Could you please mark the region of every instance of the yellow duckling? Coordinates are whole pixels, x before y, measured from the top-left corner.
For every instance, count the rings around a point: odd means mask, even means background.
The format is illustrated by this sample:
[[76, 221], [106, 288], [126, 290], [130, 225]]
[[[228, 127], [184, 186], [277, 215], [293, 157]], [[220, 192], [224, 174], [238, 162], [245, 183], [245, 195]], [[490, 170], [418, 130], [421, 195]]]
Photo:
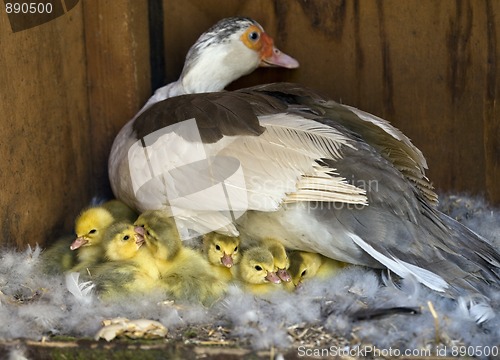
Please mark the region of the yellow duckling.
[[326, 257], [317, 253], [298, 251], [294, 251], [290, 253], [290, 268], [289, 268], [293, 283], [295, 286], [299, 286], [304, 280], [316, 277], [321, 279], [325, 279], [336, 274], [341, 269], [346, 266], [346, 264]]
[[211, 304], [222, 296], [226, 289], [226, 284], [211, 271], [209, 263], [201, 254], [194, 250], [183, 246], [174, 219], [166, 215], [161, 211], [147, 211], [140, 215], [135, 223], [137, 232], [143, 235], [147, 246], [153, 256], [161, 277], [161, 284], [168, 294], [176, 300], [201, 302], [206, 305]]
[[290, 265], [290, 261], [285, 248], [282, 243], [275, 239], [271, 238], [264, 238], [262, 241], [264, 246], [270, 251], [274, 259], [275, 271], [279, 278], [284, 282], [291, 282], [292, 279], [288, 271]]
[[240, 263], [233, 268], [232, 271], [235, 278], [245, 289], [257, 295], [262, 295], [281, 288], [283, 288], [277, 284], [281, 284], [281, 280], [275, 272], [274, 258], [269, 250], [263, 247], [254, 247], [247, 250], [243, 253]]
[[203, 244], [204, 252], [210, 264], [213, 271], [217, 274], [218, 278], [224, 281], [228, 281], [232, 280], [231, 268], [240, 261], [241, 255], [239, 250], [240, 241], [240, 237], [231, 237], [214, 232], [203, 235]]
[[105, 258], [109, 261], [90, 268], [89, 271], [92, 279], [96, 285], [98, 291], [104, 299], [114, 298], [132, 293], [146, 293], [156, 289], [160, 276], [158, 269], [155, 263], [154, 258], [147, 247], [143, 246], [145, 242], [141, 234], [136, 233], [134, 225], [126, 222], [119, 222], [112, 225], [105, 230], [102, 241], [105, 252]]
[[102, 260], [104, 252], [101, 243], [105, 229], [115, 222], [122, 221], [126, 221], [133, 222], [137, 217], [136, 213], [123, 203], [117, 200], [111, 200], [101, 205], [88, 208], [81, 212], [75, 221], [75, 232], [77, 237], [71, 244], [70, 249], [74, 250], [78, 249], [77, 257], [78, 263], [71, 271], [79, 271], [98, 261]]

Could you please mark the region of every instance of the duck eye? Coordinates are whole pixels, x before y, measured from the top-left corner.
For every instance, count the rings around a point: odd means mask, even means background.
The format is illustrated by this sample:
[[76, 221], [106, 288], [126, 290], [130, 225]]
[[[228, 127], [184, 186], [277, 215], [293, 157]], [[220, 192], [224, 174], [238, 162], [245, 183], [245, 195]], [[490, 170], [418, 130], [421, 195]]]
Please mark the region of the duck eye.
[[237, 252], [238, 251], [238, 247], [237, 246], [234, 248], [234, 252]]
[[301, 277], [305, 276], [307, 272], [307, 270], [303, 270], [302, 274], [301, 272]]
[[248, 34], [248, 37], [250, 40], [255, 42], [256, 41], [260, 38], [260, 34], [258, 32], [254, 31]]
[[89, 231], [89, 234], [93, 234], [97, 232], [97, 230], [95, 229], [93, 229]]
[[258, 265], [256, 265], [255, 268], [255, 270], [260, 271], [262, 270], [262, 267]]
[[220, 251], [221, 249], [219, 245], [216, 245], [215, 247], [217, 251]]
[[128, 235], [127, 235], [123, 237], [123, 240], [129, 240], [130, 236]]

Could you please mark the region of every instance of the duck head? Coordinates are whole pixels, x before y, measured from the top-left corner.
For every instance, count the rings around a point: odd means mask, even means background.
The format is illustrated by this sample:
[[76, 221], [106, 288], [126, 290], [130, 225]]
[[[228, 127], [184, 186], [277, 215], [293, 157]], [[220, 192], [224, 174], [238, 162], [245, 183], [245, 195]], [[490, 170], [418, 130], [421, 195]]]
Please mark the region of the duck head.
[[300, 66], [296, 60], [284, 53], [274, 46], [274, 41], [264, 30], [261, 25], [252, 19], [240, 17], [231, 17], [220, 21], [202, 35], [188, 52], [180, 80], [186, 93], [194, 93], [220, 91], [232, 82], [242, 76], [250, 73], [260, 66], [274, 66], [292, 69]]

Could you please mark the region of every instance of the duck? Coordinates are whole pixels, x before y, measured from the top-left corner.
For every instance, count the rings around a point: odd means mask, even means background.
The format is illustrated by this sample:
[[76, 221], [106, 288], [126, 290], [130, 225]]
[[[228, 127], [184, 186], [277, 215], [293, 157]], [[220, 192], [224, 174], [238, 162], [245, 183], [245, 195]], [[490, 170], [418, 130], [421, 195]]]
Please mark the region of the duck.
[[284, 288], [281, 286], [281, 280], [275, 271], [274, 259], [270, 251], [264, 247], [255, 246], [248, 249], [243, 253], [241, 261], [231, 270], [235, 280], [244, 290], [259, 296], [265, 296], [272, 292]]
[[278, 239], [287, 249], [314, 252], [341, 262], [379, 269], [388, 269], [402, 278], [412, 277], [425, 286], [447, 297], [480, 294], [486, 296], [488, 286], [499, 287], [500, 277], [500, 253], [483, 238], [436, 209], [437, 196], [426, 174], [427, 163], [422, 153], [406, 135], [385, 120], [356, 108], [335, 101], [299, 84], [271, 83], [233, 91], [180, 95], [156, 102], [125, 126], [115, 139], [109, 160], [109, 176], [115, 196], [140, 211], [160, 209], [171, 212], [181, 235], [186, 239], [193, 233], [203, 234], [215, 230], [228, 236], [271, 237]]
[[279, 278], [284, 282], [289, 282], [292, 280], [290, 275], [288, 271], [290, 264], [290, 260], [288, 256], [287, 252], [283, 244], [278, 240], [268, 237], [266, 238], [262, 239], [264, 246], [269, 250], [273, 257], [274, 261], [275, 271]]
[[211, 306], [224, 295], [227, 289], [227, 283], [216, 274], [212, 272], [208, 261], [196, 250], [183, 246], [182, 242], [175, 224], [175, 220], [167, 213], [161, 211], [147, 211], [142, 213], [135, 222], [135, 231], [143, 237], [146, 245], [153, 257], [153, 261], [158, 269], [160, 276], [160, 281], [158, 285], [165, 293], [169, 299], [176, 300], [181, 302], [198, 303], [207, 306]]
[[216, 232], [212, 232], [207, 234], [203, 235], [202, 239], [203, 243], [203, 250], [206, 257], [211, 266], [213, 272], [217, 274], [219, 279], [228, 282], [232, 280], [231, 268], [240, 262], [241, 258], [241, 252], [239, 247], [240, 243], [240, 238], [220, 234]]
[[293, 281], [288, 271], [290, 264], [290, 260], [288, 256], [287, 252], [283, 244], [279, 240], [272, 237], [266, 237], [258, 239], [256, 238], [250, 238], [244, 235], [244, 241], [245, 248], [257, 247], [261, 247], [265, 248], [270, 251], [273, 257], [275, 270], [274, 271], [282, 281], [286, 283]]
[[102, 260], [104, 252], [101, 244], [104, 231], [111, 225], [116, 222], [123, 221], [133, 222], [137, 217], [136, 212], [119, 200], [113, 199], [102, 204], [84, 209], [75, 220], [75, 232], [77, 237], [71, 244], [69, 248], [73, 251], [77, 249], [77, 264], [70, 270], [77, 272], [83, 269], [90, 264], [96, 263]]
[[143, 246], [145, 241], [142, 235], [136, 232], [134, 224], [124, 221], [112, 223], [104, 232], [102, 242], [104, 250], [105, 261], [101, 263], [89, 267], [88, 272], [90, 276], [89, 279], [95, 284], [98, 293], [102, 299], [114, 299], [132, 294], [146, 294], [155, 290], [160, 277], [159, 271], [155, 264], [153, 256], [147, 248]]
[[321, 255], [322, 254], [300, 251], [294, 251], [289, 254], [290, 260], [290, 266], [289, 270], [294, 286], [300, 286], [305, 280], [313, 278], [326, 279], [335, 275], [347, 265], [340, 262]]
[[[121, 162], [126, 171], [110, 177], [115, 186], [116, 196], [139, 207], [164, 209], [173, 213], [180, 229], [192, 229], [201, 233], [214, 229], [231, 236], [245, 235], [256, 238], [274, 237], [288, 249], [312, 252], [346, 263], [380, 269], [386, 268], [401, 277], [413, 277], [428, 288], [450, 297], [473, 293], [485, 293], [488, 285], [499, 286], [500, 254], [483, 238], [437, 210], [426, 191], [424, 165], [415, 155], [420, 154], [405, 136], [398, 144], [394, 135], [383, 152], [369, 134], [378, 118], [325, 98], [310, 89], [295, 84], [279, 83], [226, 92], [182, 95], [156, 103], [133, 123], [134, 135], [141, 140], [154, 133], [151, 142], [144, 141], [131, 148], [128, 157]], [[198, 151], [202, 143], [204, 159], [195, 160], [192, 155]], [[159, 176], [146, 178], [151, 168]], [[391, 130], [385, 132], [384, 139], [397, 133]], [[364, 123], [368, 124], [364, 130], [357, 130]]]

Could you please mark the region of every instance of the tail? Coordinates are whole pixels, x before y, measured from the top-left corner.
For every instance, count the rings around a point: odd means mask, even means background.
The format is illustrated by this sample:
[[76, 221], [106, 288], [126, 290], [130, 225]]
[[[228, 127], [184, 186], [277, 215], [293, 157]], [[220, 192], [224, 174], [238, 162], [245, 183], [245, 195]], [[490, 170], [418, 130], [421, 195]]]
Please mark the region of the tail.
[[456, 262], [468, 275], [462, 278], [451, 279], [451, 285], [458, 283], [462, 285], [465, 289], [475, 290], [480, 293], [484, 294], [487, 289], [493, 287], [500, 288], [500, 253], [483, 237], [443, 213], [438, 213], [441, 221], [448, 229], [450, 237], [443, 242], [448, 246], [456, 260]]

